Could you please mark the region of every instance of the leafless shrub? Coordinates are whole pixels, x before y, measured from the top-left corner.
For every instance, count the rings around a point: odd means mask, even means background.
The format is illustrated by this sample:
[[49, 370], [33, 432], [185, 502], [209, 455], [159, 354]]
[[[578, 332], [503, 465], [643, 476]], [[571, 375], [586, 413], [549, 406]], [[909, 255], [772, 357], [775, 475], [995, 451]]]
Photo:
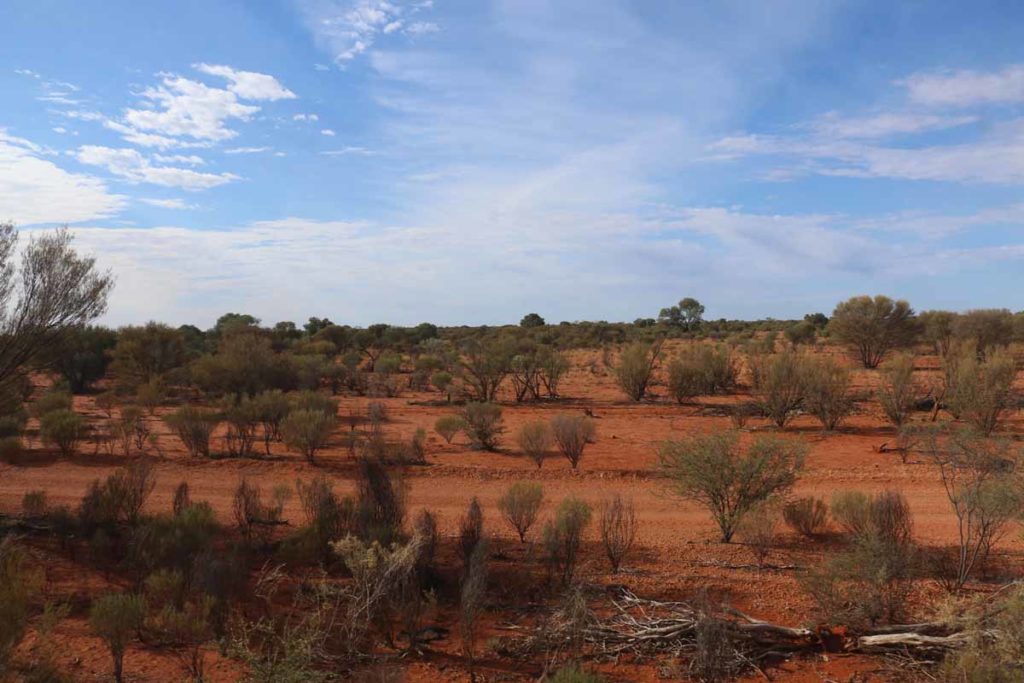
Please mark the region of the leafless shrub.
[[635, 539], [638, 526], [633, 502], [623, 499], [621, 495], [617, 494], [612, 498], [604, 502], [601, 507], [600, 528], [601, 537], [606, 556], [609, 560], [613, 573], [617, 573], [625, 559], [632, 549]]
[[191, 505], [189, 485], [184, 481], [179, 483], [175, 490], [172, 505], [172, 511], [175, 516], [180, 516], [184, 510]]
[[521, 542], [525, 542], [526, 534], [536, 521], [543, 499], [543, 488], [539, 483], [515, 482], [498, 501], [498, 507], [506, 521], [516, 530]]
[[783, 517], [788, 526], [807, 538], [813, 538], [818, 536], [826, 530], [828, 522], [828, 505], [820, 499], [809, 496], [789, 501], [783, 506]]
[[594, 421], [588, 417], [581, 415], [567, 415], [563, 414], [554, 416], [551, 421], [551, 430], [554, 440], [562, 454], [569, 460], [573, 469], [576, 469], [581, 459], [586, 445], [593, 440], [595, 432]]
[[537, 464], [538, 469], [542, 467], [546, 455], [552, 444], [551, 428], [546, 421], [536, 420], [522, 424], [517, 436], [518, 443], [523, 452]]
[[251, 484], [243, 478], [236, 489], [233, 502], [233, 511], [237, 527], [248, 544], [254, 541], [266, 542], [273, 527], [280, 523], [284, 505], [290, 492], [289, 487], [278, 487], [273, 491], [272, 502], [268, 504], [263, 503], [261, 487]]

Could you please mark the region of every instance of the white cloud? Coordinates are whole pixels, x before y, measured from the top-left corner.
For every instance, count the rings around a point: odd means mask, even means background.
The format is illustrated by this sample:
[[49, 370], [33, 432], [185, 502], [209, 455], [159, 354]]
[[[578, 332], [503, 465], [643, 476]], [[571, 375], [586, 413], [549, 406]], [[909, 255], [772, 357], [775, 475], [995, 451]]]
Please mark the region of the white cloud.
[[307, 24], [318, 44], [330, 53], [338, 65], [344, 65], [370, 49], [381, 35], [391, 36], [400, 33], [407, 35], [420, 35], [437, 31], [437, 24], [426, 21], [410, 21], [412, 17], [431, 7], [432, 3], [403, 0], [299, 0], [299, 4]]
[[300, 113], [294, 115], [293, 118], [294, 121], [298, 121], [315, 122], [319, 120], [319, 116], [314, 113], [310, 114]]
[[339, 156], [352, 155], [371, 156], [377, 154], [376, 152], [367, 148], [354, 146], [350, 146], [339, 149], [323, 151], [319, 154], [326, 156]]
[[100, 146], [86, 145], [77, 149], [76, 158], [83, 164], [103, 167], [112, 174], [133, 183], [146, 183], [168, 187], [175, 187], [191, 190], [201, 190], [219, 186], [240, 179], [236, 175], [229, 173], [216, 174], [199, 172], [189, 169], [165, 166], [153, 166], [148, 159], [136, 150], [125, 148], [118, 149]]
[[67, 172], [48, 159], [41, 158], [43, 149], [26, 140], [10, 136], [0, 129], [0, 221], [10, 220], [22, 225], [49, 223], [73, 223], [109, 217], [119, 212], [125, 204], [125, 197], [110, 193], [101, 180], [88, 175]]
[[322, 135], [330, 137], [334, 137], [336, 135], [335, 131], [334, 131], [330, 129], [323, 129], [320, 131]]
[[190, 165], [194, 166], [205, 165], [205, 160], [198, 156], [194, 155], [170, 155], [154, 154], [152, 158], [153, 160], [161, 163], [170, 164], [176, 163]]
[[966, 70], [948, 71], [933, 73], [917, 73], [897, 82], [906, 87], [912, 100], [926, 105], [966, 107], [982, 104], [1024, 102], [1024, 65], [1017, 64], [1008, 66], [997, 72], [982, 72]]
[[820, 135], [842, 138], [882, 138], [898, 135], [920, 133], [947, 129], [967, 125], [978, 121], [978, 116], [949, 116], [904, 112], [883, 112], [872, 116], [848, 118], [840, 116], [837, 112], [830, 112], [811, 124], [811, 128]]
[[181, 199], [166, 199], [140, 198], [139, 201], [145, 204], [160, 208], [176, 210], [185, 210], [197, 208], [196, 205], [190, 204]]
[[253, 100], [265, 100], [274, 101], [284, 99], [295, 99], [297, 95], [283, 86], [277, 79], [270, 75], [254, 72], [237, 70], [227, 66], [201, 63], [192, 66], [198, 71], [211, 75], [223, 77], [230, 81], [228, 89], [242, 99]]
[[240, 147], [225, 149], [223, 153], [232, 155], [243, 154], [252, 154], [266, 152], [271, 150], [271, 148], [266, 146], [262, 146], [260, 147]]

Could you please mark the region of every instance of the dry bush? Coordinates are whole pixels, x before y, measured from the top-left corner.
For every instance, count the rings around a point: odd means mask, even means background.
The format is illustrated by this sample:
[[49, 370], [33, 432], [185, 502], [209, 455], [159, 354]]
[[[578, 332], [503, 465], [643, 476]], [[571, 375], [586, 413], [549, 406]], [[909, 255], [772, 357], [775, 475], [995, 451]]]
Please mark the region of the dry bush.
[[957, 520], [958, 544], [951, 566], [940, 566], [940, 581], [951, 591], [959, 591], [969, 579], [974, 569], [983, 562], [1005, 533], [1008, 523], [1024, 512], [1024, 489], [1014, 470], [1020, 456], [1006, 441], [989, 439], [970, 429], [953, 431], [945, 435], [934, 433], [928, 435], [925, 449], [938, 468], [947, 497]]
[[803, 465], [806, 447], [800, 443], [767, 436], [758, 437], [745, 450], [740, 446], [738, 434], [734, 432], [724, 432], [665, 442], [659, 452], [659, 468], [668, 477], [670, 490], [682, 498], [695, 501], [708, 509], [719, 527], [724, 542], [730, 542], [742, 519], [754, 506], [784, 494], [792, 488]]
[[180, 516], [191, 504], [189, 485], [185, 482], [180, 482], [175, 491], [172, 504], [172, 513], [176, 516]]
[[751, 366], [757, 379], [754, 397], [763, 415], [772, 421], [781, 430], [803, 404], [805, 385], [804, 377], [806, 364], [802, 355], [792, 351], [786, 351], [781, 353], [751, 358]]
[[832, 431], [839, 427], [842, 422], [853, 410], [854, 402], [850, 392], [851, 384], [850, 372], [831, 359], [820, 359], [806, 362], [804, 370], [804, 409], [819, 420], [825, 430]]
[[460, 634], [464, 654], [469, 661], [471, 680], [475, 678], [475, 662], [480, 619], [485, 605], [487, 576], [487, 540], [481, 540], [475, 545], [465, 568], [460, 591]]
[[325, 447], [337, 423], [336, 413], [315, 409], [295, 409], [281, 422], [281, 432], [283, 440], [288, 447], [299, 451], [309, 463], [313, 464], [316, 453]]
[[281, 440], [280, 426], [292, 408], [289, 397], [279, 390], [269, 390], [256, 395], [251, 400], [256, 417], [261, 424], [263, 432], [264, 448], [266, 455], [270, 455], [270, 446], [272, 442]]
[[724, 345], [699, 344], [685, 348], [669, 365], [669, 392], [680, 404], [689, 398], [700, 395], [709, 395], [729, 390], [735, 386], [738, 370], [731, 349]]
[[577, 664], [571, 664], [559, 668], [556, 672], [545, 680], [549, 683], [606, 683], [607, 679], [596, 673], [590, 672], [583, 669]]
[[493, 403], [480, 403], [472, 402], [466, 404], [460, 414], [465, 424], [465, 431], [474, 448], [487, 451], [496, 451], [499, 437], [505, 431], [501, 407]]
[[129, 642], [136, 636], [142, 624], [145, 613], [145, 605], [141, 596], [125, 593], [117, 593], [103, 596], [95, 600], [90, 608], [89, 623], [92, 631], [106, 643], [113, 661], [113, 676], [116, 683], [123, 683], [123, 663], [125, 651]]
[[1011, 587], [993, 604], [993, 596], [985, 595], [969, 603], [965, 609], [957, 610], [956, 616], [958, 623], [963, 624], [967, 642], [961, 647], [952, 650], [934, 673], [936, 680], [952, 683], [1015, 683], [1024, 669], [1024, 590], [1019, 585]]
[[538, 483], [526, 482], [515, 482], [498, 501], [498, 508], [507, 522], [516, 530], [521, 542], [525, 542], [526, 535], [535, 522], [542, 504], [544, 495], [542, 486]]
[[388, 545], [400, 539], [406, 514], [406, 489], [404, 481], [396, 474], [391, 473], [383, 462], [370, 458], [360, 458], [356, 484], [356, 520], [357, 536], [368, 542], [376, 541], [384, 545]]
[[30, 490], [23, 495], [22, 502], [22, 514], [29, 519], [39, 519], [46, 516], [48, 509], [47, 493], [43, 490]]
[[535, 420], [522, 425], [517, 435], [517, 442], [522, 451], [536, 463], [539, 470], [542, 466], [546, 455], [552, 444], [552, 435], [550, 426], [544, 420]]
[[482, 510], [478, 498], [474, 496], [471, 500], [466, 513], [460, 520], [459, 529], [459, 541], [458, 545], [464, 574], [469, 571], [471, 559], [475, 550], [483, 539], [484, 530]]
[[810, 572], [805, 579], [805, 586], [828, 621], [858, 627], [897, 620], [905, 616], [907, 598], [918, 567], [917, 551], [913, 538], [913, 525], [909, 506], [901, 493], [883, 492], [872, 498], [862, 495], [848, 496], [844, 506], [833, 503], [834, 517], [845, 527], [855, 530], [848, 548], [834, 556], [821, 568]]
[[829, 332], [837, 341], [850, 347], [866, 369], [877, 367], [891, 350], [911, 345], [919, 332], [913, 309], [905, 300], [893, 300], [880, 295], [875, 297], [861, 296], [854, 297], [837, 305], [828, 324]]
[[618, 385], [631, 401], [640, 401], [645, 397], [654, 376], [654, 372], [660, 358], [663, 340], [659, 340], [649, 344], [640, 342], [634, 343], [626, 347], [621, 353], [617, 364], [614, 368], [614, 374]]
[[82, 417], [71, 410], [59, 409], [47, 413], [40, 418], [40, 435], [43, 441], [56, 447], [63, 456], [70, 457], [76, 452], [79, 444], [86, 434], [86, 424]]
[[109, 476], [105, 484], [106, 494], [110, 499], [117, 502], [119, 512], [118, 516], [123, 521], [134, 526], [140, 519], [143, 506], [155, 487], [156, 483], [156, 476], [152, 466], [146, 458], [141, 458], [127, 467], [118, 470]]
[[563, 586], [570, 584], [575, 576], [583, 535], [591, 520], [591, 508], [587, 503], [573, 496], [562, 500], [556, 511], [555, 518], [544, 526], [543, 545], [546, 551], [549, 570], [558, 575]]
[[43, 394], [37, 399], [28, 405], [28, 411], [31, 416], [40, 419], [51, 412], [62, 411], [71, 411], [73, 406], [73, 397], [71, 393], [55, 389], [51, 389]]
[[594, 420], [584, 415], [569, 415], [563, 414], [554, 416], [551, 420], [551, 432], [554, 440], [561, 452], [571, 463], [572, 469], [576, 469], [581, 459], [586, 445], [594, 440], [595, 432]]
[[5, 672], [12, 652], [21, 640], [26, 630], [30, 613], [30, 600], [34, 591], [35, 578], [29, 570], [25, 551], [9, 537], [5, 537], [0, 540], [0, 673]]
[[1016, 374], [1016, 364], [1012, 355], [1005, 349], [990, 349], [985, 359], [980, 360], [973, 350], [957, 358], [951, 376], [952, 384], [947, 390], [947, 400], [952, 413], [968, 422], [975, 429], [986, 436], [995, 430], [1003, 413], [1009, 408], [1012, 402], [1012, 387]]
[[165, 391], [162, 384], [159, 380], [154, 378], [138, 387], [135, 398], [135, 402], [146, 410], [151, 417], [156, 414], [156, 409], [160, 406], [164, 399]]
[[795, 499], [786, 503], [783, 508], [783, 517], [785, 522], [795, 531], [808, 538], [815, 538], [826, 531], [828, 523], [828, 505], [820, 499], [810, 496]]
[[762, 503], [752, 508], [743, 518], [737, 530], [740, 540], [749, 547], [759, 568], [764, 568], [768, 556], [775, 542], [778, 515], [776, 511], [770, 504]]
[[632, 501], [623, 499], [621, 495], [616, 494], [613, 498], [602, 503], [600, 520], [600, 531], [602, 543], [613, 573], [618, 573], [623, 562], [632, 549], [638, 527], [635, 511], [635, 507]]
[[733, 428], [739, 430], [745, 428], [750, 418], [757, 416], [761, 413], [760, 409], [756, 403], [750, 402], [741, 402], [729, 406], [728, 412]]
[[237, 527], [248, 545], [255, 540], [266, 543], [272, 528], [280, 523], [284, 505], [290, 491], [287, 487], [274, 489], [272, 502], [268, 504], [263, 503], [262, 490], [258, 485], [253, 485], [243, 478], [236, 489], [233, 501], [233, 513]]
[[466, 424], [462, 417], [453, 414], [439, 417], [435, 422], [434, 427], [435, 431], [444, 439], [446, 443], [451, 444], [454, 438], [457, 434], [465, 429]]
[[878, 390], [878, 399], [884, 413], [888, 420], [897, 427], [902, 426], [909, 418], [916, 404], [920, 391], [914, 376], [914, 356], [908, 353], [897, 355], [882, 366], [880, 372], [880, 382]]
[[423, 546], [420, 556], [417, 570], [421, 578], [421, 584], [425, 584], [434, 578], [435, 570], [434, 564], [437, 550], [440, 541], [436, 513], [422, 508], [415, 519], [413, 525], [413, 534], [421, 539]]
[[228, 454], [232, 457], [247, 458], [252, 456], [257, 439], [257, 428], [261, 423], [258, 404], [251, 399], [244, 397], [240, 400], [234, 401], [228, 401], [223, 412], [223, 417], [227, 427], [224, 437], [224, 441]]
[[181, 407], [164, 419], [182, 442], [191, 457], [210, 457], [210, 441], [213, 432], [219, 422], [219, 418], [214, 413], [192, 406], [187, 405]]
[[302, 506], [306, 522], [306, 531], [318, 561], [326, 565], [331, 558], [330, 542], [339, 538], [351, 531], [353, 507], [350, 499], [340, 499], [335, 493], [332, 485], [328, 479], [322, 475], [318, 475], [308, 482], [298, 479], [296, 483], [296, 492]]
[[833, 495], [830, 507], [833, 518], [844, 532], [855, 537], [865, 534], [869, 530], [871, 523], [871, 499], [861, 491], [840, 491]]

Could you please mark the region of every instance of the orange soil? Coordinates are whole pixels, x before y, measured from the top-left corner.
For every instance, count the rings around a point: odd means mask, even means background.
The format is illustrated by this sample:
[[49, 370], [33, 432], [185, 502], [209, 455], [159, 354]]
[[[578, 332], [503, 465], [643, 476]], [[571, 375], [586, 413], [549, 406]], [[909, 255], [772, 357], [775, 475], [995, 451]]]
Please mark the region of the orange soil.
[[[638, 547], [622, 575], [610, 575], [592, 529], [582, 578], [593, 583], [624, 583], [641, 596], [684, 599], [704, 590], [759, 618], [797, 625], [809, 620], [813, 607], [800, 589], [797, 572], [722, 568], [719, 564], [750, 564], [752, 555], [740, 544], [719, 544], [713, 524], [702, 509], [666, 495], [662, 481], [652, 474], [659, 442], [688, 434], [730, 428], [728, 418], [703, 415], [707, 406], [741, 400], [742, 396], [703, 398], [699, 404], [677, 405], [664, 397], [664, 387], [654, 388], [661, 396], [640, 404], [626, 402], [594, 352], [578, 352], [561, 389], [564, 399], [538, 405], [505, 404], [506, 433], [500, 453], [470, 452], [461, 436], [448, 446], [431, 428], [436, 418], [450, 411], [431, 393], [407, 392], [398, 398], [382, 399], [389, 412], [388, 437], [408, 439], [419, 426], [428, 431], [428, 466], [408, 469], [410, 510], [426, 507], [439, 513], [442, 536], [452, 537], [471, 496], [479, 497], [496, 550], [510, 558], [494, 574], [513, 578], [495, 590], [511, 591], [524, 550], [497, 512], [497, 500], [513, 479], [535, 480], [544, 483], [546, 513], [566, 495], [575, 495], [595, 505], [615, 492], [634, 499], [639, 526]], [[804, 439], [812, 449], [795, 493], [829, 498], [837, 489], [900, 490], [909, 498], [919, 539], [925, 543], [949, 543], [956, 527], [935, 470], [914, 454], [904, 466], [895, 454], [879, 454], [874, 449], [893, 438], [874, 401], [865, 401], [837, 434], [824, 434], [814, 419], [803, 415], [785, 429], [788, 436]], [[269, 489], [320, 473], [331, 475], [339, 491], [351, 490], [352, 458], [341, 445], [323, 452], [314, 468], [276, 443], [272, 459], [191, 461], [160, 420], [152, 420], [162, 454], [154, 456], [159, 481], [147, 509], [168, 511], [176, 484], [188, 481], [193, 500], [209, 500], [223, 521], [230, 524], [233, 492], [241, 476]], [[75, 506], [91, 480], [105, 476], [123, 463], [121, 458], [92, 453], [88, 443], [80, 455], [66, 460], [40, 447], [38, 442], [14, 464], [0, 464], [0, 512], [15, 513], [26, 490], [44, 489], [52, 503]], [[597, 442], [588, 446], [577, 473], [559, 456], [551, 456], [540, 471], [515, 448], [513, 434], [523, 422], [563, 411], [574, 412], [590, 407], [597, 419]], [[791, 661], [771, 672], [774, 681], [898, 680], [879, 658], [825, 655]], [[92, 680], [109, 674], [109, 658], [100, 641], [89, 634], [82, 607], [56, 631], [58, 662], [78, 680]], [[78, 605], [112, 585], [89, 567], [47, 555], [47, 592], [52, 596], [74, 596]], [[447, 640], [434, 644], [437, 656], [405, 664], [408, 681], [468, 681], [455, 630]], [[166, 652], [132, 647], [125, 658], [130, 681], [182, 680], [185, 674], [179, 659]], [[820, 562], [835, 544], [808, 542], [786, 529], [769, 562], [810, 567]], [[664, 680], [663, 662], [600, 667], [612, 680], [645, 681]], [[482, 671], [487, 680], [530, 680], [537, 668], [486, 659]], [[236, 681], [239, 667], [209, 650], [208, 681]], [[1010, 533], [1000, 567], [1017, 571], [1021, 565], [1020, 542]], [[492, 615], [481, 644], [491, 636], [506, 635], [513, 615]], [[75, 408], [97, 422], [105, 419], [90, 397], [77, 397]], [[342, 397], [340, 415], [362, 411], [371, 399]], [[867, 392], [875, 380], [874, 372], [855, 371], [855, 388]], [[302, 513], [294, 496], [286, 507], [285, 516], [294, 526], [302, 523]], [[1022, 431], [1020, 414], [1011, 414], [1004, 429], [1017, 435]], [[764, 420], [750, 420], [747, 431], [770, 431]], [[922, 604], [937, 591], [923, 584], [917, 597]]]

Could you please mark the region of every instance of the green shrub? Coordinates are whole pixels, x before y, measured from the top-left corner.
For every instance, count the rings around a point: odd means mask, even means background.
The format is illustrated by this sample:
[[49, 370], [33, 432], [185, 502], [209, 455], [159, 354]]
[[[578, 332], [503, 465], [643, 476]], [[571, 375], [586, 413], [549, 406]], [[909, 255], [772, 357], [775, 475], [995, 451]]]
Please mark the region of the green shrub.
[[338, 402], [330, 397], [318, 391], [302, 391], [291, 395], [292, 411], [302, 410], [317, 411], [333, 417], [337, 417], [338, 406]]
[[215, 413], [194, 406], [186, 405], [179, 408], [173, 413], [166, 416], [165, 420], [184, 445], [190, 456], [208, 458], [210, 454], [210, 442], [212, 434], [220, 420]]
[[723, 542], [730, 542], [744, 516], [755, 506], [785, 494], [792, 488], [803, 465], [806, 447], [800, 443], [767, 436], [758, 437], [745, 449], [740, 446], [738, 434], [734, 432], [723, 432], [664, 442], [659, 454], [659, 467], [669, 479], [669, 489], [682, 498], [694, 501], [708, 509], [719, 527]]
[[451, 444], [454, 437], [466, 427], [466, 424], [462, 417], [455, 415], [445, 415], [438, 418], [435, 422], [434, 428], [437, 433], [445, 439], [446, 443]]
[[501, 407], [493, 403], [478, 403], [472, 402], [466, 404], [462, 411], [461, 416], [465, 423], [465, 430], [474, 448], [489, 451], [496, 450], [499, 436], [505, 431]]
[[35, 402], [29, 404], [29, 412], [33, 417], [40, 418], [52, 412], [59, 411], [71, 411], [73, 404], [73, 397], [71, 393], [55, 389], [51, 389], [38, 398]]
[[252, 400], [252, 405], [256, 415], [263, 428], [264, 445], [266, 454], [270, 455], [270, 442], [281, 440], [280, 426], [293, 406], [289, 397], [279, 390], [269, 390], [256, 395]]
[[9, 537], [0, 539], [0, 672], [4, 672], [12, 651], [22, 639], [28, 624], [30, 602], [33, 592], [34, 578], [27, 566], [27, 554]]
[[257, 435], [257, 429], [261, 422], [260, 417], [260, 407], [255, 401], [244, 396], [239, 400], [229, 400], [222, 414], [227, 427], [224, 437], [225, 445], [229, 455], [233, 457], [247, 458], [253, 456]]
[[802, 355], [792, 351], [786, 351], [782, 353], [751, 358], [751, 363], [757, 378], [754, 396], [763, 415], [772, 421], [778, 428], [782, 429], [804, 402], [805, 394], [805, 384], [806, 364]]
[[623, 350], [614, 369], [615, 378], [620, 388], [630, 400], [639, 401], [646, 396], [661, 354], [661, 347], [663, 342], [659, 340], [652, 344], [637, 342], [630, 345]]
[[914, 377], [914, 357], [911, 353], [900, 354], [883, 364], [880, 370], [880, 383], [878, 391], [879, 402], [886, 417], [895, 426], [900, 427], [908, 421], [917, 401], [919, 389]]
[[834, 361], [826, 358], [807, 362], [804, 367], [804, 408], [818, 419], [825, 430], [832, 431], [839, 427], [842, 422], [853, 410], [854, 402], [850, 393], [851, 381], [849, 372]]
[[86, 427], [84, 419], [75, 412], [65, 409], [58, 409], [46, 413], [40, 420], [40, 434], [43, 441], [56, 447], [63, 456], [70, 456], [74, 454], [81, 440], [85, 437]]
[[546, 679], [550, 683], [606, 683], [606, 679], [597, 673], [587, 671], [583, 669], [577, 664], [571, 664], [563, 667], [557, 670], [553, 675]]
[[145, 614], [145, 604], [141, 596], [125, 593], [105, 595], [94, 601], [90, 609], [89, 623], [93, 633], [105, 641], [110, 651], [113, 662], [113, 675], [116, 683], [123, 683], [123, 663], [125, 651], [129, 642], [134, 638], [142, 624]]
[[529, 530], [536, 520], [543, 500], [543, 489], [540, 484], [527, 482], [515, 482], [498, 501], [498, 507], [504, 518], [517, 532], [521, 542], [525, 542], [526, 535]]
[[336, 425], [335, 413], [312, 409], [295, 409], [281, 422], [281, 431], [283, 440], [288, 447], [297, 450], [312, 464], [316, 453], [325, 446]]
[[22, 499], [22, 510], [24, 515], [29, 518], [37, 519], [45, 516], [48, 508], [47, 493], [43, 490], [30, 490], [25, 493]]
[[990, 349], [983, 361], [972, 351], [957, 359], [951, 387], [948, 392], [948, 403], [953, 414], [969, 423], [973, 428], [985, 436], [995, 430], [1003, 413], [1012, 405], [1012, 389], [1016, 374], [1016, 364], [1012, 355], [1006, 349]]
[[710, 395], [729, 390], [735, 386], [737, 378], [737, 367], [731, 350], [725, 345], [698, 344], [686, 347], [669, 365], [669, 393], [680, 403], [695, 396]]
[[841, 343], [847, 345], [866, 368], [876, 368], [891, 350], [911, 345], [919, 332], [913, 309], [905, 300], [893, 300], [888, 297], [879, 295], [874, 297], [859, 295], [837, 305], [828, 324], [828, 329], [831, 336]]

